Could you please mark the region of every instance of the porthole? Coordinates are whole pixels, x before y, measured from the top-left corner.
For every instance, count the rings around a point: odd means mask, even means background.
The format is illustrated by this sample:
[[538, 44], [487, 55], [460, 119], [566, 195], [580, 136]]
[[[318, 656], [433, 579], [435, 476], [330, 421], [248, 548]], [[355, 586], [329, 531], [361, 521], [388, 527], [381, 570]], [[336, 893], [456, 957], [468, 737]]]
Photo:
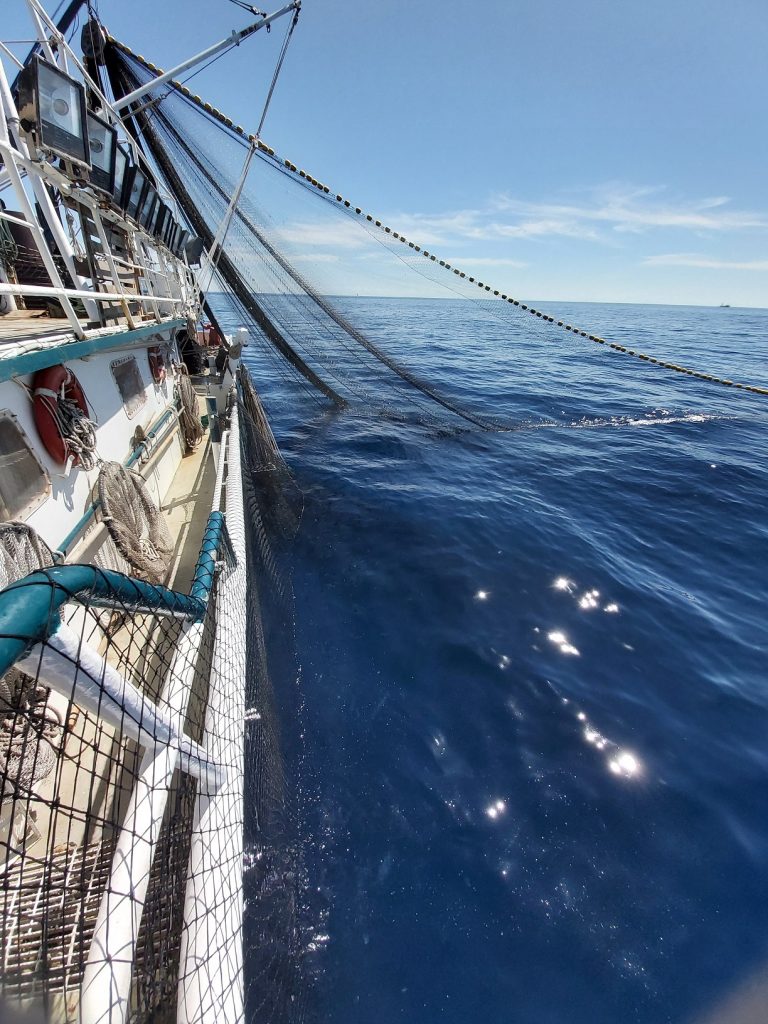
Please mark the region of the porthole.
[[121, 395], [125, 411], [130, 419], [146, 404], [146, 393], [136, 359], [131, 356], [111, 362], [111, 371]]
[[5, 521], [28, 518], [51, 494], [51, 480], [14, 415], [8, 410], [0, 412], [0, 520]]

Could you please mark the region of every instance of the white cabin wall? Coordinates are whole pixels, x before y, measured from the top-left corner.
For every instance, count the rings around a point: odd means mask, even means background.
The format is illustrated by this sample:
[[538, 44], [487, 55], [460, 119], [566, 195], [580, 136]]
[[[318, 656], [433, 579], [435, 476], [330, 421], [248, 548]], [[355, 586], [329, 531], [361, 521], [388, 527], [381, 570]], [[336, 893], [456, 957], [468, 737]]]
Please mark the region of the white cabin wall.
[[[91, 414], [97, 422], [97, 453], [105, 461], [125, 462], [133, 450], [131, 441], [138, 425], [147, 432], [166, 410], [174, 404], [174, 382], [171, 374], [159, 385], [153, 380], [148, 361], [147, 349], [151, 345], [139, 346], [135, 345], [64, 362], [77, 377], [93, 410]], [[0, 410], [9, 410], [14, 414], [51, 479], [51, 495], [26, 520], [54, 550], [58, 548], [92, 503], [99, 473], [98, 465], [91, 472], [75, 467], [65, 476], [63, 468], [53, 461], [42, 444], [33, 417], [31, 400], [26, 390], [13, 381], [0, 383]], [[127, 356], [134, 356], [144, 388], [145, 403], [132, 417], [128, 416], [110, 367], [111, 362]], [[165, 495], [183, 455], [182, 442], [178, 434], [172, 442], [161, 444], [162, 453], [152, 461], [148, 472], [142, 472], [148, 478], [150, 493], [158, 503]], [[33, 373], [18, 378], [31, 388]]]

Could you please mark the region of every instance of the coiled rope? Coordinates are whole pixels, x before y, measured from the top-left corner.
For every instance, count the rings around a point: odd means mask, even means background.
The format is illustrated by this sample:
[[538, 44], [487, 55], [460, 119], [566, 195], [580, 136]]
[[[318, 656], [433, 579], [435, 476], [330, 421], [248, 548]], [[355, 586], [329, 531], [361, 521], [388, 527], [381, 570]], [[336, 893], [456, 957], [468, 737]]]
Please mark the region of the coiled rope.
[[[279, 157], [274, 150], [255, 135], [248, 135], [243, 128], [181, 83], [171, 80], [169, 84], [188, 100], [235, 135], [240, 136], [245, 144], [251, 144], [280, 171], [291, 176], [306, 187], [327, 196], [330, 201], [339, 204], [388, 236], [444, 269], [491, 295], [516, 307], [534, 317], [538, 318], [574, 335], [664, 369], [727, 387], [768, 396], [768, 388], [735, 381], [656, 358], [640, 351], [612, 342], [528, 305], [473, 277], [395, 231], [323, 183], [288, 159]], [[111, 36], [110, 42], [153, 74], [163, 74], [162, 70]]]
[[179, 421], [187, 447], [192, 451], [196, 448], [203, 436], [203, 431], [200, 419], [197, 396], [192, 381], [182, 368], [177, 379], [177, 384], [181, 406]]
[[88, 418], [76, 402], [65, 397], [66, 382], [64, 382], [59, 393], [47, 388], [35, 388], [34, 397], [40, 397], [45, 401], [51, 415], [55, 420], [62, 438], [67, 446], [70, 457], [74, 457], [82, 468], [87, 471], [94, 468], [98, 460], [96, 449], [97, 443], [94, 423]]

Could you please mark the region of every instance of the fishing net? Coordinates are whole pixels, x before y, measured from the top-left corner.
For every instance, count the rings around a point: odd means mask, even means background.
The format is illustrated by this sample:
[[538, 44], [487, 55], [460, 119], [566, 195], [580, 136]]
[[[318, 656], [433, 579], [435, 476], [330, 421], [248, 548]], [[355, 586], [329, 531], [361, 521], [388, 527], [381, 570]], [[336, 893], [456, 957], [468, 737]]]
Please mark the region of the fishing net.
[[[289, 376], [315, 400], [342, 406], [353, 403], [387, 415], [474, 429], [493, 429], [496, 425], [419, 378], [381, 339], [352, 321], [340, 302], [332, 299], [325, 283], [315, 274], [324, 254], [309, 261], [314, 279], [307, 276], [307, 254], [296, 250], [292, 240], [303, 220], [317, 218], [316, 197], [285, 176], [257, 148], [222, 248], [215, 257], [216, 269], [202, 279], [204, 290], [223, 286], [239, 320], [248, 325], [266, 357], [269, 371]], [[161, 87], [145, 101], [137, 119], [145, 143], [172, 192], [176, 195], [193, 230], [210, 246], [224, 218], [249, 151], [249, 143], [219, 125], [174, 90]], [[113, 47], [110, 71], [117, 89], [129, 89], [152, 78], [139, 63]], [[337, 212], [321, 204], [320, 216], [328, 218], [327, 234], [338, 233]], [[366, 249], [378, 245], [363, 229], [359, 245]], [[366, 252], [356, 252], [355, 261], [365, 263]], [[310, 228], [316, 237], [322, 225]]]
[[153, 501], [141, 476], [113, 461], [101, 465], [98, 484], [103, 520], [119, 552], [141, 578], [153, 582], [159, 582], [164, 579], [169, 567], [174, 545], [164, 518]]
[[[477, 411], [461, 381], [462, 370], [483, 366], [483, 340], [492, 334], [516, 353], [522, 350], [548, 367], [553, 383], [567, 360], [577, 356], [585, 360], [585, 374], [607, 387], [635, 382], [616, 362], [617, 353], [630, 357], [637, 374], [652, 385], [659, 367], [674, 371], [670, 379], [690, 377], [762, 393], [762, 389], [670, 362], [661, 355], [641, 352], [631, 343], [631, 322], [615, 342], [521, 301], [463, 270], [362, 209], [233, 124], [230, 119], [183, 88], [167, 83], [150, 90], [134, 108], [134, 127], [162, 177], [179, 202], [192, 230], [210, 247], [228, 216], [230, 202], [247, 168], [241, 192], [214, 264], [203, 272], [203, 289], [225, 291], [231, 320], [248, 326], [262, 357], [254, 363], [260, 387], [269, 387], [270, 377], [286, 381], [321, 405], [352, 405], [359, 414], [417, 422], [442, 431], [514, 429], [516, 424], [504, 419], [504, 394], [499, 395], [499, 417]], [[399, 321], [394, 323], [366, 304], [361, 295], [463, 300], [413, 308], [415, 332], [424, 337], [424, 315], [431, 322], [426, 337], [433, 348], [432, 380], [424, 380], [409, 368], [411, 327], [407, 303], [399, 303]], [[121, 94], [151, 82], [157, 70], [114, 41], [106, 54], [112, 89]], [[406, 217], [409, 231], [439, 245], [440, 233], [428, 217]], [[545, 421], [550, 411], [531, 411]]]
[[54, 565], [53, 552], [36, 531], [25, 523], [16, 522], [0, 523], [0, 589], [36, 570]]
[[247, 529], [248, 598], [245, 787], [248, 798], [245, 805], [244, 938], [245, 987], [247, 1018], [254, 1021], [305, 1022], [309, 1016], [309, 989], [304, 968], [305, 943], [302, 938], [302, 897], [305, 886], [295, 779], [287, 768], [283, 750], [285, 724], [297, 721], [299, 703], [296, 697], [297, 672], [294, 665], [287, 678], [274, 679], [270, 666], [279, 646], [291, 648], [293, 637], [293, 599], [286, 545], [296, 531], [301, 509], [301, 497], [275, 441], [257, 393], [247, 372], [242, 367], [238, 374], [238, 398], [244, 501]]
[[[19, 645], [21, 656], [0, 682], [0, 715], [5, 726], [0, 734], [0, 1002], [43, 1009], [48, 1021], [80, 1020], [83, 981], [100, 975], [104, 983], [83, 1019], [97, 1020], [109, 1014], [109, 987], [114, 983], [113, 966], [122, 962], [127, 973], [128, 1021], [148, 1021], [175, 1010], [185, 915], [185, 890], [198, 794], [196, 777], [167, 734], [172, 722], [186, 722], [187, 743], [200, 741], [205, 733], [200, 713], [221, 681], [213, 672], [218, 580], [201, 622], [189, 623], [173, 595], [130, 578], [91, 567], [61, 566], [29, 574], [0, 594], [0, 655], [7, 663], [9, 646]], [[173, 692], [182, 677], [190, 682], [184, 705], [174, 707]], [[152, 829], [147, 829], [147, 779], [154, 778]], [[41, 625], [30, 632], [29, 609], [37, 606]], [[127, 690], [143, 703], [143, 715], [132, 712]], [[139, 917], [125, 911], [134, 899], [144, 903]], [[170, 756], [168, 779], [163, 781], [159, 765]], [[154, 856], [146, 857], [151, 835]]]

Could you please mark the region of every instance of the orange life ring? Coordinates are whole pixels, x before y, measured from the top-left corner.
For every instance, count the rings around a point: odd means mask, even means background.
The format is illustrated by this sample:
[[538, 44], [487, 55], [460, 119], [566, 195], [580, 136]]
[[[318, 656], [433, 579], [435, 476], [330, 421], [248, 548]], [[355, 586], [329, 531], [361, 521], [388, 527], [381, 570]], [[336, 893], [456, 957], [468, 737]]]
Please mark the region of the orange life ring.
[[163, 383], [167, 377], [167, 345], [149, 347], [147, 351], [150, 370], [154, 381], [159, 384]]
[[73, 372], [61, 364], [37, 371], [34, 375], [32, 382], [33, 415], [38, 432], [45, 448], [55, 462], [65, 466], [71, 456], [75, 466], [81, 463], [80, 455], [72, 450], [62, 431], [60, 418], [57, 411], [58, 403], [62, 398], [74, 403], [81, 411], [84, 417], [88, 418], [88, 407], [86, 397], [82, 387]]

